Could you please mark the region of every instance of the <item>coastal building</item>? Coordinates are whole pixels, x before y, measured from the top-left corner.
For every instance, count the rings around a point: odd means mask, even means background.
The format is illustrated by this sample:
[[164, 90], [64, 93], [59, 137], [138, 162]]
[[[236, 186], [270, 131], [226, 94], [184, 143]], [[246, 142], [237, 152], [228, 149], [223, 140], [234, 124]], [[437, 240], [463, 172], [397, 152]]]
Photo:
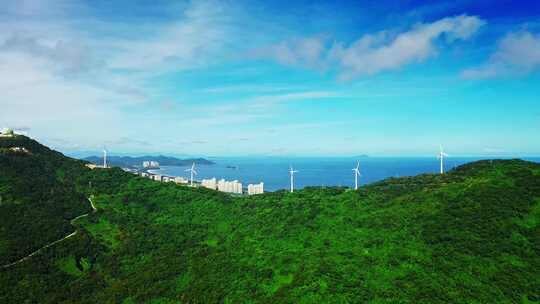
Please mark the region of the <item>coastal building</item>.
[[241, 194], [242, 194], [242, 184], [236, 180], [232, 181], [227, 181], [223, 179], [222, 179], [218, 181], [217, 185], [217, 189], [222, 192]]
[[167, 176], [163, 176], [162, 179], [163, 182], [175, 182], [175, 177]]
[[217, 190], [217, 182], [216, 178], [211, 178], [213, 179], [204, 179], [201, 181], [201, 185], [206, 188], [214, 190]]
[[130, 168], [121, 168], [123, 171], [134, 174], [138, 174], [138, 171], [136, 169]]
[[143, 161], [142, 166], [143, 164], [143, 168], [159, 168], [159, 162], [155, 161]]
[[162, 181], [162, 177], [163, 176], [159, 175], [155, 174], [157, 175], [153, 175], [153, 179], [154, 181], [158, 181], [160, 182]]
[[149, 174], [145, 172], [142, 172], [140, 173], [141, 177], [148, 177], [149, 175]]
[[187, 184], [188, 182], [188, 180], [187, 180], [182, 177], [175, 177], [174, 180], [175, 183], [180, 184]]
[[258, 184], [249, 184], [248, 187], [248, 195], [252, 195], [265, 193], [264, 192], [264, 183], [262, 182]]

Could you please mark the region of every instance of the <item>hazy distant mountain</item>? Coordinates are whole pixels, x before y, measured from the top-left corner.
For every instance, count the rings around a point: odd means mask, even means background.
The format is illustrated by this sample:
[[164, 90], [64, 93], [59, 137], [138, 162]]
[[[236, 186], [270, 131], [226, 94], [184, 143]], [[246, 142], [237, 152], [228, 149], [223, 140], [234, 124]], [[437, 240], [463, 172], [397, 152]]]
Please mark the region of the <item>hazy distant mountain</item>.
[[362, 154], [354, 156], [354, 158], [367, 158], [370, 156], [366, 154]]
[[[180, 159], [173, 157], [169, 157], [160, 155], [158, 156], [142, 156], [138, 157], [122, 156], [108, 156], [107, 159], [108, 164], [112, 166], [127, 167], [142, 167], [142, 161], [155, 161], [159, 162], [160, 166], [185, 166], [190, 165], [194, 162], [198, 165], [211, 165], [215, 163], [203, 158], [198, 158]], [[94, 156], [90, 156], [82, 159], [91, 162], [95, 164], [103, 164], [103, 157]]]

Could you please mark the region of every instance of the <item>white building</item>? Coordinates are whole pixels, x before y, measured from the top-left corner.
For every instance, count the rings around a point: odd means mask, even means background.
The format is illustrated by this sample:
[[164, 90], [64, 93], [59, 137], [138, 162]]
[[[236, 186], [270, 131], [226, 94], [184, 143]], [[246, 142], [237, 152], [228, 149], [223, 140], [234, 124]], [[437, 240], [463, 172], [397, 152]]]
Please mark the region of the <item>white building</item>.
[[180, 184], [187, 184], [188, 182], [188, 180], [187, 180], [182, 177], [175, 177], [174, 180], [175, 183]]
[[162, 182], [160, 181], [162, 181], [162, 177], [163, 176], [159, 175], [155, 174], [157, 175], [153, 175], [153, 180], [158, 181]]
[[159, 162], [155, 161], [143, 161], [143, 168], [159, 168]]
[[249, 184], [248, 187], [248, 195], [260, 194], [264, 193], [264, 183], [262, 182], [258, 184]]
[[14, 152], [16, 152], [29, 153], [29, 152], [26, 148], [22, 147], [12, 147], [8, 149]]
[[223, 179], [222, 179], [218, 181], [217, 185], [217, 189], [220, 191], [230, 193], [242, 194], [242, 184], [236, 180], [232, 181], [227, 181]]
[[204, 179], [201, 181], [201, 185], [206, 188], [214, 190], [217, 190], [217, 182], [216, 178], [211, 178], [213, 179]]
[[148, 177], [149, 175], [149, 174], [145, 172], [141, 172], [140, 175], [143, 177]]

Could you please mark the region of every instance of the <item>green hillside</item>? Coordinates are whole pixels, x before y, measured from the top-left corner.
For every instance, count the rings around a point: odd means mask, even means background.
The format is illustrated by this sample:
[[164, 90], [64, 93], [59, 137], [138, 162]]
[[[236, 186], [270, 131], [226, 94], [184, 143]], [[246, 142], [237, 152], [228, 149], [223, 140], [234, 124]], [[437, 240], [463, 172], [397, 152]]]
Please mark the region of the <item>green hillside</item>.
[[[282, 191], [249, 197], [234, 197], [214, 191], [154, 182], [131, 175], [118, 169], [90, 170], [81, 162], [66, 158], [24, 137], [10, 140], [0, 139], [0, 245], [2, 265], [14, 261], [35, 249], [76, 229], [79, 233], [14, 266], [0, 269], [0, 303], [385, 303], [540, 303], [540, 165], [519, 160], [480, 161], [459, 167], [447, 174], [388, 179], [354, 191], [343, 188], [308, 188], [292, 193]], [[29, 153], [6, 150], [14, 145], [27, 147]], [[92, 214], [87, 199], [90, 195], [98, 210]], [[90, 214], [71, 223], [72, 218], [85, 213]]]
[[[74, 230], [68, 221], [78, 215], [91, 210], [86, 198], [77, 191], [78, 187], [74, 180], [85, 170], [82, 162], [65, 157], [60, 153], [51, 150], [23, 136], [17, 136], [12, 138], [0, 138], [0, 261], [0, 265], [13, 261], [20, 257], [30, 253], [48, 243], [57, 239]], [[14, 151], [9, 148], [23, 148], [27, 151]]]

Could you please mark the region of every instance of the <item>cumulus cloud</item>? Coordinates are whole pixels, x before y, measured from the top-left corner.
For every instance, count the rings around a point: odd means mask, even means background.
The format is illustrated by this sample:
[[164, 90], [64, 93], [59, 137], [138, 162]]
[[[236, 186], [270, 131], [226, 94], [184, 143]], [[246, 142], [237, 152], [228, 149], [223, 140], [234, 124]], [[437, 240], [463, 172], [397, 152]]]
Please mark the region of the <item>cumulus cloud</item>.
[[481, 66], [468, 69], [462, 72], [462, 77], [468, 79], [479, 79], [526, 74], [540, 67], [540, 34], [534, 34], [527, 31], [521, 31], [508, 34], [499, 41], [496, 51], [492, 54], [487, 62]]
[[413, 62], [420, 62], [436, 52], [435, 40], [445, 34], [447, 44], [457, 40], [466, 40], [483, 25], [485, 21], [473, 16], [460, 15], [456, 17], [446, 18], [427, 24], [419, 24], [409, 31], [391, 37], [385, 32], [374, 35], [367, 35], [361, 38], [348, 47], [338, 44], [334, 46], [331, 56], [337, 59], [342, 69], [340, 77], [349, 78], [364, 74], [374, 74], [383, 71], [396, 69]]
[[285, 41], [269, 47], [252, 51], [252, 55], [258, 58], [269, 58], [281, 64], [288, 65], [295, 65], [318, 69], [329, 67], [335, 69], [340, 79], [349, 79], [361, 75], [369, 75], [389, 70], [393, 70], [414, 62], [420, 62], [435, 54], [437, 49], [436, 44], [438, 39], [447, 44], [451, 43], [457, 40], [467, 40], [486, 22], [475, 16], [461, 15], [441, 19], [432, 23], [421, 23], [404, 32], [396, 34], [386, 31], [364, 35], [357, 40], [349, 44], [337, 41], [329, 43], [327, 36], [323, 36]]

